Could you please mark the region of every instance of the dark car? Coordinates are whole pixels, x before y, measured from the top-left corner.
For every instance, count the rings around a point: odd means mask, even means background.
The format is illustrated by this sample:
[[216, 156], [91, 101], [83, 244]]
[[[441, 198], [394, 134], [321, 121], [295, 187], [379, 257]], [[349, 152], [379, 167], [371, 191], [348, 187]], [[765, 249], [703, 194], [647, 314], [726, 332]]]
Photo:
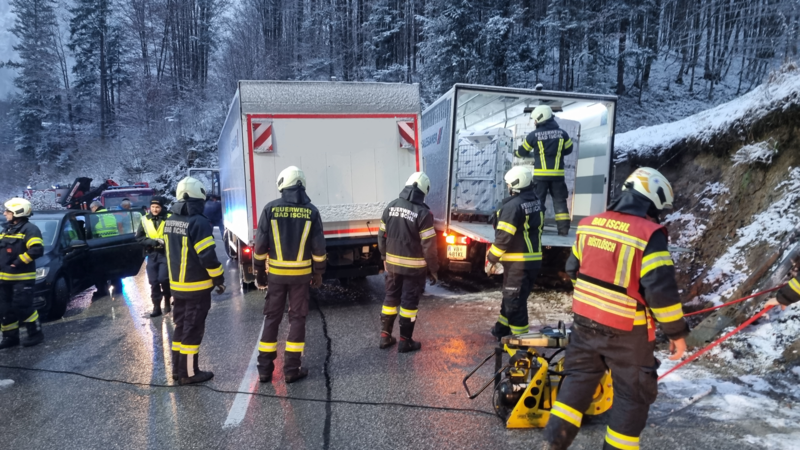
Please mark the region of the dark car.
[[55, 211], [35, 211], [30, 221], [41, 230], [45, 247], [45, 254], [36, 260], [35, 304], [41, 315], [49, 319], [57, 319], [62, 317], [72, 296], [95, 285], [103, 293], [109, 281], [120, 287], [122, 278], [137, 275], [144, 261], [144, 247], [135, 240], [135, 233], [141, 221], [141, 214], [137, 211], [106, 211], [94, 213], [81, 210], [59, 210]]

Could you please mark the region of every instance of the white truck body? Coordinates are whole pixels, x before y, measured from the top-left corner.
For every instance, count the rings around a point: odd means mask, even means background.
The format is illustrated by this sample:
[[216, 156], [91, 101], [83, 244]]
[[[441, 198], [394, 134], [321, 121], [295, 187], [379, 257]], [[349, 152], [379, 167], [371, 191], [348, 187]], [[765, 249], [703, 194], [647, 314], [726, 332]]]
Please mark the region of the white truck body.
[[[421, 156], [419, 151], [420, 103], [419, 85], [375, 83], [268, 81], [240, 81], [219, 139], [220, 173], [225, 227], [243, 243], [252, 246], [259, 217], [264, 206], [279, 196], [276, 184], [277, 176], [284, 168], [294, 165], [305, 171], [307, 183], [306, 190], [312, 202], [320, 211], [329, 248], [347, 242], [358, 245], [360, 250], [376, 241], [382, 213], [388, 203], [396, 198], [410, 175], [421, 168]], [[329, 252], [329, 264], [346, 266], [348, 261], [363, 259], [365, 254], [345, 255], [340, 259]]]
[[[422, 113], [422, 157], [426, 172], [432, 180], [431, 193], [426, 199], [435, 217], [436, 230], [444, 234], [454, 233], [479, 243], [488, 244], [494, 240], [494, 230], [486, 221], [491, 212], [463, 210], [456, 200], [463, 194], [457, 190], [466, 184], [475, 182], [461, 176], [459, 156], [459, 141], [464, 142], [463, 137], [477, 135], [512, 135], [513, 143], [505, 154], [507, 165], [490, 163], [499, 173], [489, 175], [484, 185], [496, 190], [491, 198], [502, 198], [507, 190], [499, 171], [514, 165], [530, 165], [532, 161], [515, 158], [513, 152], [534, 128], [529, 112], [524, 111], [540, 104], [550, 104], [554, 111], [557, 123], [571, 135], [574, 145], [573, 153], [565, 157], [565, 177], [570, 194], [568, 203], [573, 222], [569, 236], [558, 236], [555, 226], [552, 202], [549, 198], [546, 203], [547, 211], [542, 243], [546, 247], [570, 247], [574, 241], [577, 224], [583, 217], [603, 212], [608, 202], [613, 156], [613, 140], [617, 97], [610, 96], [457, 84]], [[465, 242], [446, 243], [448, 259], [455, 262], [473, 258], [473, 265], [486, 255], [464, 249]], [[461, 264], [463, 271], [471, 268]]]

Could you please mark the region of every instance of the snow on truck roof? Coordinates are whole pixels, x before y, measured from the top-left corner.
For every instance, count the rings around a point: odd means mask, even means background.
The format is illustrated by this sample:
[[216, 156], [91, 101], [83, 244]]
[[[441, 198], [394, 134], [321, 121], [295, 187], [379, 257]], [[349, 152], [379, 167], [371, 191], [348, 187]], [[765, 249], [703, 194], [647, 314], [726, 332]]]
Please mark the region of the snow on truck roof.
[[414, 84], [360, 82], [279, 81], [243, 81], [239, 82], [238, 94], [241, 102], [241, 113], [261, 113], [278, 114], [297, 113], [322, 114], [341, 113], [345, 114], [364, 113], [376, 114], [383, 113], [390, 114], [403, 113], [420, 114], [420, 102], [419, 85]]
[[749, 126], [772, 112], [784, 110], [792, 106], [800, 104], [800, 69], [782, 71], [772, 75], [770, 80], [760, 85], [747, 94], [726, 103], [675, 122], [645, 127], [619, 134], [615, 138], [615, 155], [618, 163], [627, 161], [630, 157], [658, 157], [677, 145], [690, 140], [703, 144], [708, 144], [717, 136], [736, 128], [743, 142], [746, 138]]

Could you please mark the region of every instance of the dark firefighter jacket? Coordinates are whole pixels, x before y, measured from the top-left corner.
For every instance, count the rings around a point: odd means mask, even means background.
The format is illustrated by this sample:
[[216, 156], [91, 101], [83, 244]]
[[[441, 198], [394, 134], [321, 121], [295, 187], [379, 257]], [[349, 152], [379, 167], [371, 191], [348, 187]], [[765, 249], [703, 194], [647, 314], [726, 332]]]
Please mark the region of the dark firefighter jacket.
[[428, 207], [424, 202], [425, 195], [419, 188], [412, 186], [405, 186], [397, 199], [391, 202], [383, 212], [378, 237], [379, 250], [386, 263], [386, 268], [389, 272], [404, 275], [424, 275], [429, 271], [435, 274], [438, 270], [438, 259], [436, 238], [436, 232], [434, 228], [434, 218]]
[[517, 150], [515, 156], [522, 158], [532, 158], [534, 166], [534, 180], [547, 180], [564, 179], [564, 166], [563, 157], [572, 153], [573, 143], [568, 133], [560, 128], [553, 118], [537, 125], [536, 129], [527, 135], [524, 142]]
[[780, 304], [785, 305], [789, 305], [796, 302], [800, 299], [800, 276], [790, 279], [789, 283], [778, 291], [777, 298]]
[[542, 258], [541, 239], [545, 208], [540, 200], [535, 194], [532, 185], [518, 194], [504, 199], [501, 207], [490, 220], [495, 229], [495, 240], [489, 250], [488, 257], [489, 261], [493, 263], [499, 262], [520, 266], [525, 269], [535, 269], [540, 267]]
[[171, 213], [162, 208], [162, 212], [156, 216], [151, 213], [147, 214], [143, 217], [135, 236], [138, 242], [144, 245], [147, 252], [152, 252], [165, 253], [165, 248], [156, 241], [158, 239], [163, 239], [163, 232], [166, 220], [171, 217]]
[[23, 281], [27, 280], [34, 281], [36, 277], [36, 269], [34, 260], [45, 254], [41, 232], [37, 226], [29, 222], [27, 218], [20, 218], [16, 224], [7, 223], [4, 231], [0, 236], [0, 281]]
[[[593, 215], [581, 221], [576, 242], [566, 265], [566, 272], [577, 286], [573, 298], [573, 309], [588, 305], [595, 308], [599, 313], [612, 319], [619, 319], [612, 311], [617, 311], [624, 315], [625, 300], [636, 302], [632, 326], [649, 326], [651, 339], [655, 338], [652, 318], [659, 322], [666, 336], [673, 340], [685, 337], [689, 331], [684, 319], [675, 277], [674, 265], [668, 250], [668, 240], [665, 230], [655, 224], [649, 224], [655, 230], [647, 242], [634, 238], [634, 230], [622, 221], [596, 221]], [[619, 217], [632, 216], [644, 219], [652, 202], [634, 191], [623, 191], [621, 195], [609, 205], [608, 210], [619, 213]], [[596, 258], [587, 258], [587, 252], [604, 252], [615, 255], [619, 252], [619, 257], [602, 268], [610, 276], [602, 280], [581, 273], [581, 263], [587, 259], [600, 260]], [[619, 334], [630, 332], [586, 317], [576, 312], [575, 323], [602, 330], [608, 333]], [[623, 286], [637, 286], [636, 292], [627, 292]]]
[[184, 292], [210, 291], [213, 287], [224, 283], [224, 272], [223, 267], [216, 255], [216, 248], [210, 223], [202, 214], [204, 201], [196, 199], [175, 202], [170, 210], [171, 216], [166, 220], [163, 232], [165, 244], [171, 291]]
[[264, 208], [258, 222], [255, 241], [254, 265], [257, 271], [268, 271], [268, 283], [287, 284], [309, 283], [313, 273], [323, 274], [327, 264], [326, 244], [320, 214], [307, 195], [304, 188], [300, 186], [292, 186], [281, 191], [281, 198], [268, 203]]

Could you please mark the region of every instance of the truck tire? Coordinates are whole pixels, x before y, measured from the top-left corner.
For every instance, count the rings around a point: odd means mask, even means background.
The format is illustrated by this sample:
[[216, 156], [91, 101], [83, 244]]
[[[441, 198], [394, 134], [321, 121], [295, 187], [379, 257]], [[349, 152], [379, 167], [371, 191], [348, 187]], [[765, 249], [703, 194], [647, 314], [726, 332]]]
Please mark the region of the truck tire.
[[64, 314], [71, 298], [69, 285], [65, 277], [60, 276], [54, 284], [50, 294], [46, 314], [44, 314], [48, 320], [56, 320], [61, 318]]

